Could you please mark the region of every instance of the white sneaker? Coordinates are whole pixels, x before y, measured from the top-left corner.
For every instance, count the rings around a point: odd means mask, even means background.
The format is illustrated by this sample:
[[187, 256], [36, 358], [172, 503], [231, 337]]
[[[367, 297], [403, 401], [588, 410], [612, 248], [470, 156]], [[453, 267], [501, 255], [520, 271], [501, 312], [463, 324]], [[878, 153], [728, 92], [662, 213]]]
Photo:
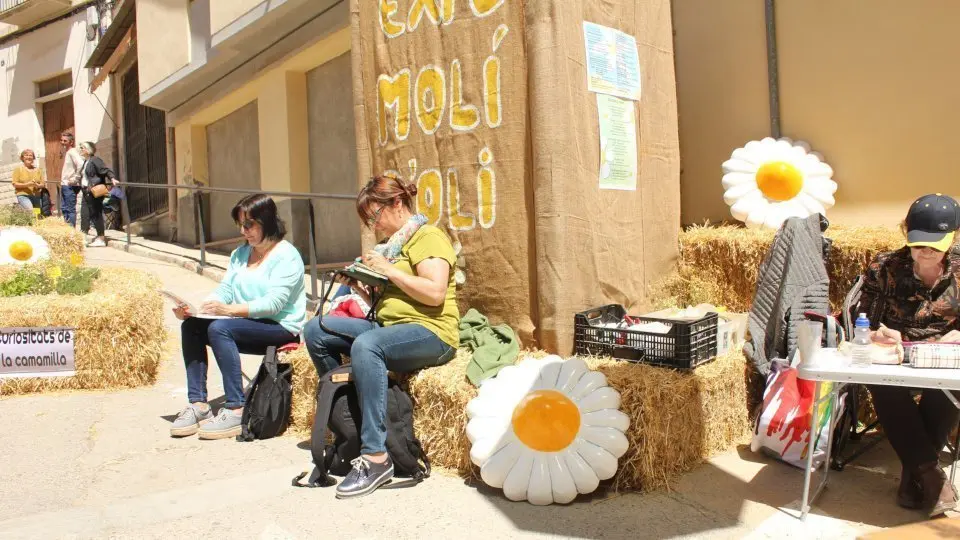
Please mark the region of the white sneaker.
[[98, 238], [94, 240], [88, 244], [88, 247], [105, 247], [108, 245], [103, 241]]

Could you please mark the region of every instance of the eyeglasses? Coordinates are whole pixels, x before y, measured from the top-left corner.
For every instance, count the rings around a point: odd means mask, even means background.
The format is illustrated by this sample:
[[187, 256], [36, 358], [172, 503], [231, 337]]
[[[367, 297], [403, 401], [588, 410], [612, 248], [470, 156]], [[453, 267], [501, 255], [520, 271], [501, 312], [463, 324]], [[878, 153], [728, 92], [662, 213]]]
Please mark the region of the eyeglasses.
[[238, 222], [238, 226], [243, 230], [249, 230], [253, 228], [258, 222], [252, 219], [245, 219], [245, 220]]
[[371, 217], [367, 219], [367, 227], [373, 227], [378, 221], [382, 213], [386, 206], [382, 206], [377, 209]]

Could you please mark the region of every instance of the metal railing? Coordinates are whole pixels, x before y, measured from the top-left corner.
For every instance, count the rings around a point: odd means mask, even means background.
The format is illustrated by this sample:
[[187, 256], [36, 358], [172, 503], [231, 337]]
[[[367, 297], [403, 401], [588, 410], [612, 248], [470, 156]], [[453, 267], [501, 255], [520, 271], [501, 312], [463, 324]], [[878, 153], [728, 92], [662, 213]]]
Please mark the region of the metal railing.
[[[222, 188], [199, 185], [180, 185], [120, 182], [119, 186], [123, 192], [124, 200], [120, 205], [122, 222], [126, 233], [126, 241], [125, 250], [129, 252], [132, 241], [131, 225], [128, 204], [127, 188], [163, 189], [168, 191], [186, 190], [191, 191], [194, 205], [194, 233], [199, 241], [200, 257], [197, 273], [202, 273], [207, 264], [207, 245], [202, 197], [202, 193], [233, 193], [241, 195], [259, 194], [268, 196], [298, 200], [306, 200], [308, 207], [309, 235], [309, 251], [311, 282], [311, 292], [314, 299], [319, 299], [318, 264], [317, 260], [316, 227], [314, 200], [318, 199], [355, 201], [356, 195], [274, 191], [233, 188]], [[60, 182], [55, 180], [46, 180], [51, 199], [60, 200]], [[12, 180], [0, 180], [0, 184], [11, 184]]]
[[[194, 232], [199, 240], [200, 256], [199, 266], [196, 272], [201, 273], [206, 265], [207, 252], [202, 193], [233, 193], [243, 195], [259, 194], [274, 197], [279, 197], [298, 200], [306, 200], [308, 207], [309, 233], [309, 241], [308, 245], [311, 281], [311, 292], [314, 299], [319, 299], [317, 251], [315, 225], [316, 227], [314, 199], [355, 200], [357, 196], [338, 194], [270, 191], [234, 188], [221, 188], [199, 185], [176, 185], [121, 182], [120, 187], [124, 194], [124, 199], [128, 201], [126, 188], [162, 189], [170, 191], [183, 190], [191, 190], [194, 204]], [[128, 251], [132, 241], [131, 236], [129, 211], [128, 206], [125, 201], [121, 203], [121, 215], [126, 234], [126, 243], [125, 250]]]
[[28, 0], [0, 0], [0, 13], [2, 13], [13, 9], [25, 3]]

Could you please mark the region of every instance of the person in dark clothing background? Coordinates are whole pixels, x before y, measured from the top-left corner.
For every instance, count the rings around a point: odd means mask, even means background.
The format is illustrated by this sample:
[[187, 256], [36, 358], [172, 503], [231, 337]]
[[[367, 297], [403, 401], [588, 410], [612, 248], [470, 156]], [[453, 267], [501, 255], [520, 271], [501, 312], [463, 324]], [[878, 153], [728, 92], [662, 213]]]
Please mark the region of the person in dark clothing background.
[[96, 145], [91, 142], [85, 142], [80, 145], [81, 154], [86, 161], [83, 166], [82, 183], [83, 203], [89, 213], [89, 217], [96, 230], [97, 237], [87, 245], [93, 247], [106, 247], [105, 231], [103, 211], [103, 195], [97, 197], [94, 193], [94, 188], [99, 185], [105, 185], [109, 188], [108, 182], [112, 182], [113, 187], [119, 185], [119, 181], [116, 176], [96, 154]]
[[[957, 240], [956, 232], [960, 226], [960, 205], [950, 197], [932, 193], [918, 199], [912, 205], [902, 226], [907, 245], [899, 250], [878, 255], [865, 272], [858, 311], [866, 313], [871, 323], [873, 341], [890, 346], [904, 340], [960, 342], [960, 256], [951, 251]], [[902, 464], [901, 482], [896, 496], [899, 506], [927, 511], [932, 517], [957, 507], [957, 495], [939, 466], [939, 454], [960, 417], [960, 412], [940, 389], [922, 390], [919, 403], [915, 402], [909, 388], [892, 386], [869, 386], [876, 412], [886, 434]]]

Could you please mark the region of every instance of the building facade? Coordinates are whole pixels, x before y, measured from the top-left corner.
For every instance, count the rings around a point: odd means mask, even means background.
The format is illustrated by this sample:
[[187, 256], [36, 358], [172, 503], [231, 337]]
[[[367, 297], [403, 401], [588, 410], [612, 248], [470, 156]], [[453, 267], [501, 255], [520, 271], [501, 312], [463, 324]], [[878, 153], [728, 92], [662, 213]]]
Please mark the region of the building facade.
[[72, 0], [0, 0], [0, 204], [12, 204], [15, 200], [12, 187], [9, 183], [14, 168], [20, 164], [19, 155], [25, 148], [34, 150], [54, 189], [59, 182], [62, 160], [59, 138], [64, 130], [73, 129], [78, 141], [91, 141], [97, 144], [100, 154], [108, 164], [117, 164], [116, 128], [113, 118], [113, 95], [108, 85], [89, 92], [93, 71], [83, 66], [96, 46], [100, 34], [101, 10], [110, 8], [103, 2]]
[[[960, 3], [944, 0], [849, 2], [808, 0], [775, 2], [776, 43], [779, 72], [779, 105], [783, 136], [808, 142], [834, 169], [839, 188], [836, 194], [837, 205], [827, 213], [832, 222], [856, 225], [896, 225], [918, 195], [937, 191], [960, 196], [955, 164], [960, 134], [954, 127], [960, 122], [960, 111], [953, 106], [958, 80], [957, 71], [951, 68], [960, 40], [954, 26], [960, 15]], [[764, 2], [750, 0], [673, 0], [680, 132], [682, 217], [685, 224], [732, 219], [723, 198], [721, 165], [735, 148], [770, 134]]]
[[[199, 183], [210, 187], [354, 196], [356, 192], [357, 167], [350, 51], [349, 4], [346, 0], [297, 0], [275, 1], [239, 0], [138, 0], [137, 5], [137, 48], [140, 98], [143, 105], [166, 111], [175, 173], [170, 180], [182, 185]], [[351, 260], [360, 251], [360, 232], [350, 199], [314, 199], [319, 264]], [[200, 197], [206, 240], [225, 247], [237, 244], [239, 235], [229, 211], [243, 194], [214, 192]], [[307, 201], [276, 197], [283, 216], [291, 226], [290, 238], [306, 257], [309, 238]], [[183, 189], [177, 200], [176, 221], [180, 243], [198, 242], [195, 198]]]

